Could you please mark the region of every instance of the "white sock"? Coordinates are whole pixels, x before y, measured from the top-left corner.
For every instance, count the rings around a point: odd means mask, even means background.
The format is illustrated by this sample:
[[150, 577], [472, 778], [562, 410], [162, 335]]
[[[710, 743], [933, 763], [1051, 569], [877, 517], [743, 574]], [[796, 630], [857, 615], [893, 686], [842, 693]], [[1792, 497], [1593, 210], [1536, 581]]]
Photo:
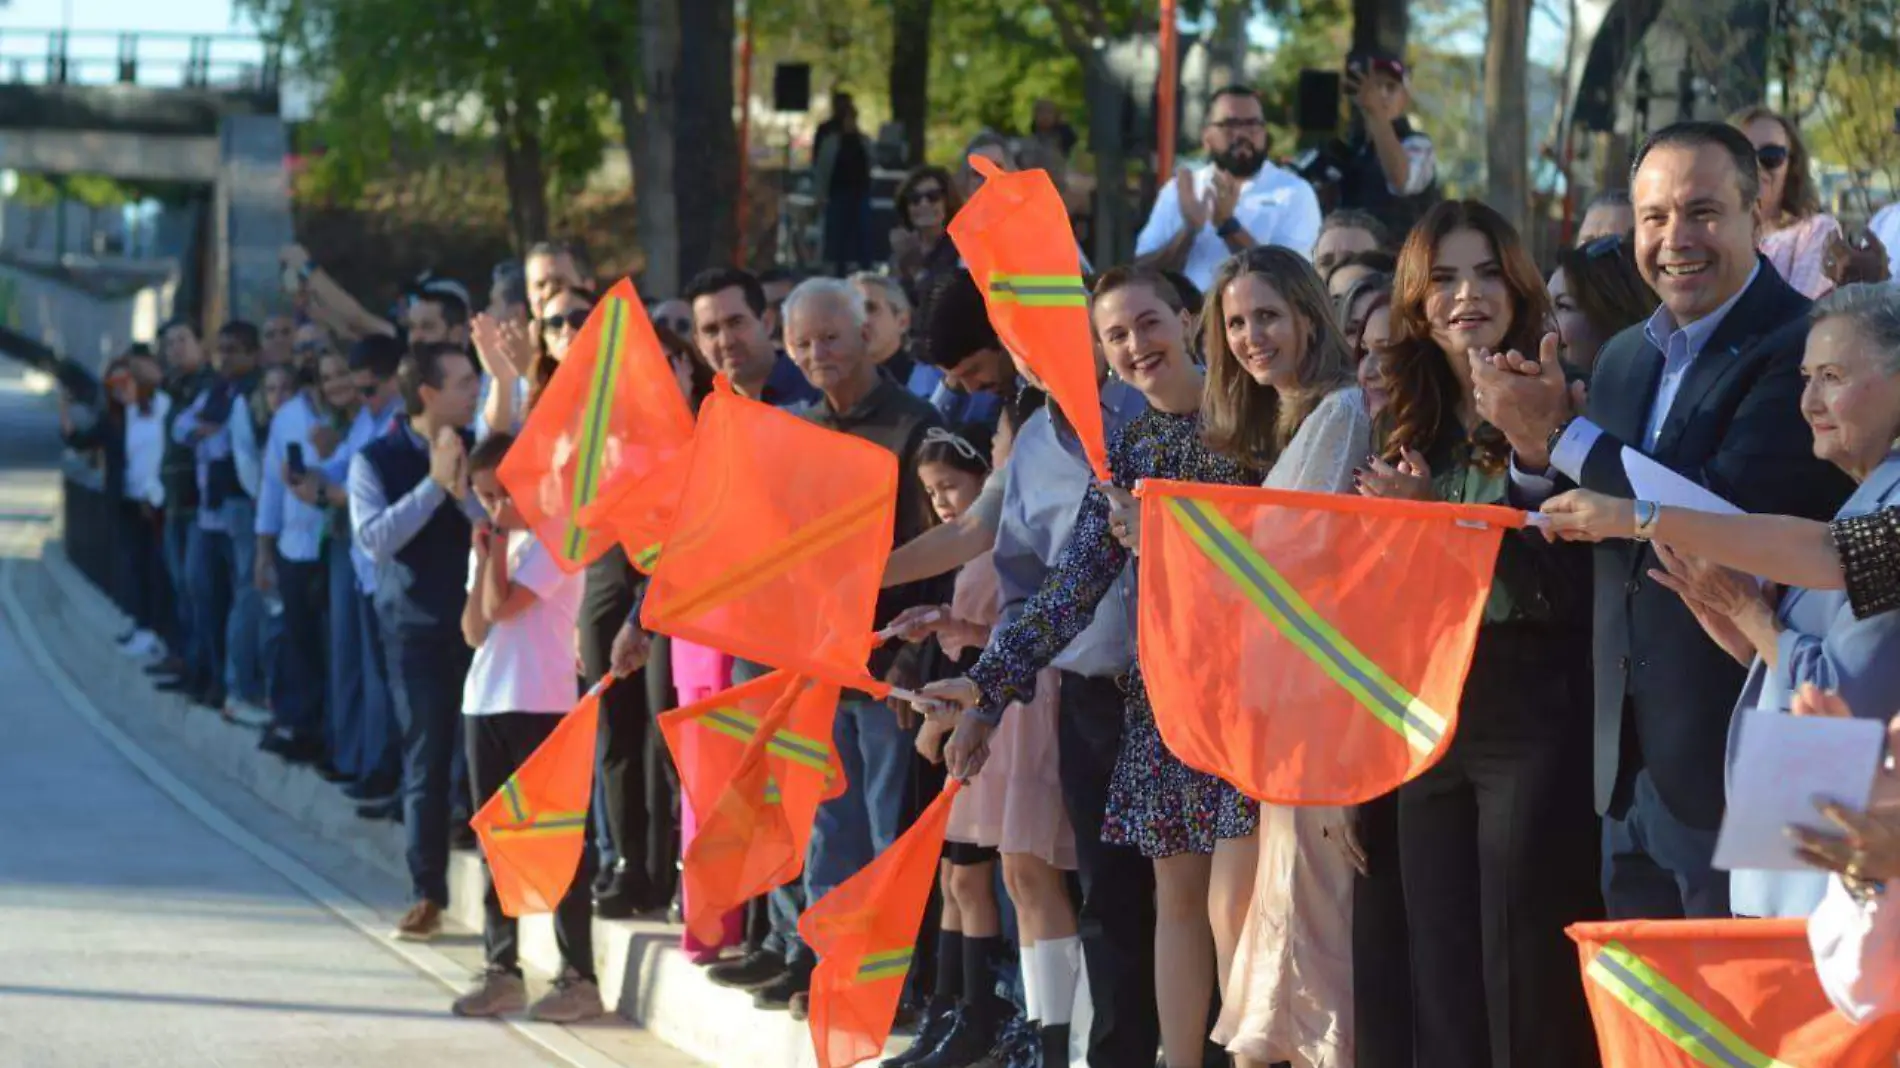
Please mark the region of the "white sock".
[[1040, 995], [1039, 959], [1035, 943], [1025, 943], [1020, 947], [1019, 957], [1024, 995], [1024, 1008], [1026, 1019], [1036, 1022], [1042, 1018], [1039, 1011], [1041, 1004]]
[[1035, 944], [1034, 950], [1037, 960], [1035, 971], [1038, 981], [1038, 1000], [1043, 1012], [1041, 1022], [1047, 1025], [1062, 1025], [1071, 1023], [1081, 962], [1079, 937], [1042, 940]]

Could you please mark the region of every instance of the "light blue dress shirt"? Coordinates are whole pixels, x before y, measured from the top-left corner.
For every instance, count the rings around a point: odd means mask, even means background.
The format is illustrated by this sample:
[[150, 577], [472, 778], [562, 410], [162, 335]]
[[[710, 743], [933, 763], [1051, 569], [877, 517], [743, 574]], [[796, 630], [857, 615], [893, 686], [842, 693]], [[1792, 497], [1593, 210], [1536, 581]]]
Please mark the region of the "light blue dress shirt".
[[[1077, 438], [1066, 429], [1058, 430], [1047, 407], [1034, 413], [1020, 429], [1005, 468], [1004, 506], [993, 553], [1002, 602], [999, 630], [1013, 621], [1061, 559], [1085, 494], [1096, 479]], [[1098, 606], [1092, 623], [1052, 662], [1056, 668], [1089, 677], [1113, 677], [1127, 671], [1134, 658], [1130, 610], [1134, 595], [1132, 564]], [[1140, 393], [1123, 382], [1111, 379], [1102, 385], [1101, 400], [1105, 433], [1110, 437], [1147, 407]]]
[[[345, 439], [331, 456], [314, 467], [327, 484], [347, 487], [352, 458], [366, 445], [391, 427], [403, 408], [398, 397], [379, 412], [366, 405], [360, 408]], [[359, 591], [371, 595], [375, 590], [375, 563], [352, 536], [351, 557]]]
[[300, 562], [316, 562], [321, 556], [325, 514], [322, 508], [306, 503], [289, 490], [283, 478], [290, 443], [299, 444], [307, 463], [317, 455], [309, 433], [324, 421], [306, 395], [299, 394], [287, 402], [273, 418], [268, 438], [261, 455], [261, 466], [255, 533], [275, 537], [278, 552], [287, 559]]

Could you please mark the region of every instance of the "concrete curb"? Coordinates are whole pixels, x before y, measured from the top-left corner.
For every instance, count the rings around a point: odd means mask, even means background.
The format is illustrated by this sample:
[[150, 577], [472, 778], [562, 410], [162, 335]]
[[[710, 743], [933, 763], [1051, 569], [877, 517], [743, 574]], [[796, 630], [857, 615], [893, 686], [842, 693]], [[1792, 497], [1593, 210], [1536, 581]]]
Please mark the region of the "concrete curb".
[[[25, 560], [17, 571], [23, 598], [40, 610], [36, 622], [67, 669], [137, 699], [105, 711], [114, 718], [127, 717], [134, 708], [155, 713], [156, 725], [260, 799], [375, 868], [406, 880], [402, 829], [395, 824], [357, 819], [354, 803], [308, 768], [290, 766], [256, 749], [257, 728], [236, 724], [176, 697], [154, 692], [140, 664], [113, 649], [111, 635], [124, 627], [124, 616], [69, 563], [59, 542], [48, 542], [37, 567]], [[595, 920], [596, 963], [604, 999], [625, 1018], [688, 1055], [716, 1068], [815, 1067], [808, 1028], [785, 1014], [755, 1010], [749, 994], [716, 986], [679, 949], [680, 928], [666, 924]], [[482, 925], [483, 869], [478, 854], [456, 850], [451, 856], [449, 922], [456, 927], [478, 932]], [[550, 976], [559, 969], [559, 956], [549, 916], [522, 920], [521, 954], [524, 967]]]

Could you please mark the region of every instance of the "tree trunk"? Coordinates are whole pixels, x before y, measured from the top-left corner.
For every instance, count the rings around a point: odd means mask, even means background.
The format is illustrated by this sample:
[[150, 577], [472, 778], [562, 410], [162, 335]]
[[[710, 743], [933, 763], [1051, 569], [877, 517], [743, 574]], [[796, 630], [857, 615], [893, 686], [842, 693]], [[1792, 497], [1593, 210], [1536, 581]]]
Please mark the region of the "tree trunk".
[[1527, 223], [1528, 179], [1527, 53], [1529, 0], [1488, 0], [1488, 25], [1484, 73], [1484, 96], [1487, 136], [1487, 202], [1523, 233]]
[[[683, 286], [679, 208], [676, 183], [677, 83], [680, 60], [680, 0], [641, 0], [641, 79], [645, 105], [627, 146], [635, 173], [637, 219], [646, 265], [641, 287], [649, 297], [657, 299], [679, 294]], [[628, 105], [623, 102], [621, 107], [624, 118]], [[625, 80], [631, 92], [632, 78]]]
[[1211, 52], [1213, 64], [1210, 80], [1210, 88], [1250, 82], [1245, 65], [1250, 45], [1247, 34], [1247, 22], [1254, 5], [1248, 0], [1220, 0], [1216, 12]]
[[1401, 57], [1405, 56], [1409, 32], [1408, 0], [1352, 0], [1353, 23], [1352, 32], [1352, 49], [1356, 51], [1375, 51]]
[[678, 142], [675, 173], [680, 243], [680, 277], [688, 279], [708, 266], [727, 263], [736, 240], [737, 140], [734, 124], [734, 88], [735, 0], [676, 0], [680, 14], [680, 55], [693, 57], [693, 63], [680, 63], [676, 80], [676, 130], [692, 132]]
[[912, 166], [920, 165], [925, 159], [928, 115], [928, 86], [932, 0], [894, 0], [889, 91], [894, 119], [903, 125], [907, 149], [907, 162]]
[[497, 108], [498, 127], [501, 134], [505, 185], [508, 196], [511, 234], [517, 250], [525, 250], [534, 243], [547, 239], [549, 232], [549, 211], [541, 141], [533, 119], [524, 116], [536, 113], [525, 107], [505, 107]]

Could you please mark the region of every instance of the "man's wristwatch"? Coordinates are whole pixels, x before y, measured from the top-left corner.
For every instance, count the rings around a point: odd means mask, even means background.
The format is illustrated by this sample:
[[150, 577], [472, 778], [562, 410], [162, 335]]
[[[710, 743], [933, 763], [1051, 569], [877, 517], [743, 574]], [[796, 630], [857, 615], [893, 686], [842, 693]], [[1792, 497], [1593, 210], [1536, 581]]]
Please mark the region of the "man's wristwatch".
[[1651, 501], [1637, 500], [1634, 504], [1634, 539], [1643, 542], [1651, 542], [1660, 514], [1660, 504]]
[[1224, 240], [1231, 238], [1236, 234], [1242, 232], [1243, 226], [1236, 217], [1231, 217], [1219, 225], [1215, 231], [1217, 236]]
[[1561, 421], [1548, 435], [1546, 441], [1546, 453], [1554, 466], [1554, 456], [1558, 446], [1565, 433], [1576, 418], [1572, 416]]

